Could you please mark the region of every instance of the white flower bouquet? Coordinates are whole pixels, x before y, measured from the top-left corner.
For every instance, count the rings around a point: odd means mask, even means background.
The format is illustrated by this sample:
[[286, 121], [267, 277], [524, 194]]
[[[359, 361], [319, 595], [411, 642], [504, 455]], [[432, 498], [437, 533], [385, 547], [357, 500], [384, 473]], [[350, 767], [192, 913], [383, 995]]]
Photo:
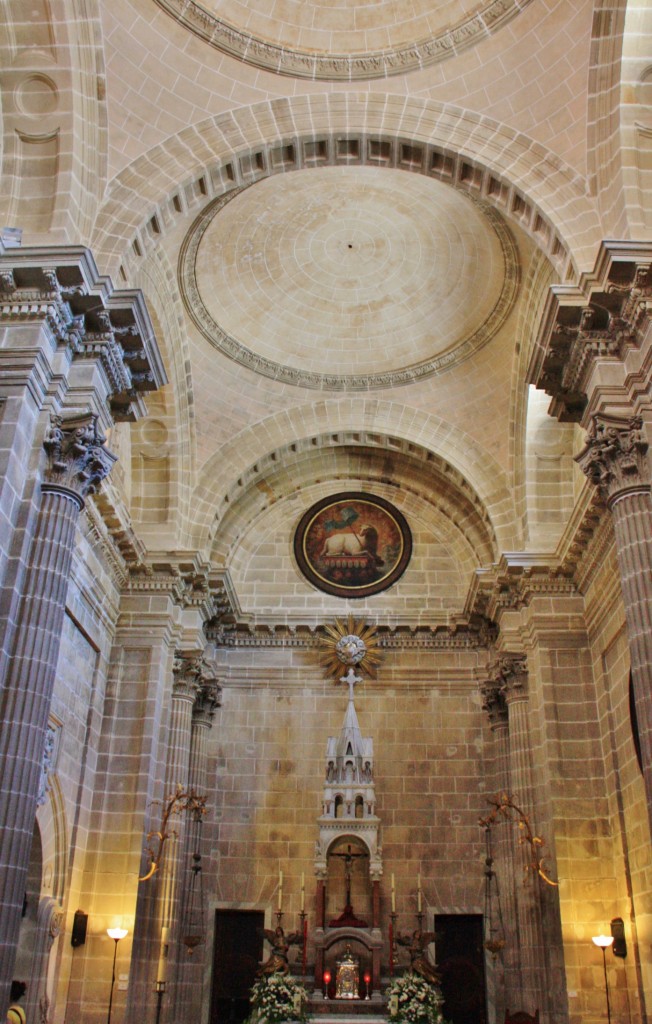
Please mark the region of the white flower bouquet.
[[442, 1001], [441, 993], [436, 986], [428, 982], [418, 974], [409, 972], [392, 984], [387, 993], [388, 997], [389, 1020], [394, 1024], [446, 1024], [440, 1008]]
[[295, 981], [291, 976], [275, 973], [262, 977], [254, 983], [251, 992], [252, 1011], [244, 1024], [279, 1024], [284, 1021], [306, 1021], [308, 996], [304, 987]]

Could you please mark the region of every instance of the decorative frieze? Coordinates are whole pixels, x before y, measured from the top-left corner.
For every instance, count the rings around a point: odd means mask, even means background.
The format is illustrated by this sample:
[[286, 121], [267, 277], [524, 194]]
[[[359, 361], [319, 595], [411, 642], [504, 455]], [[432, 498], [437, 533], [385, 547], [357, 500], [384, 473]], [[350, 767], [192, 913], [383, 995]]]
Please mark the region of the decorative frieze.
[[[491, 624], [478, 617], [473, 623], [467, 622], [461, 625], [433, 627], [378, 627], [378, 648], [386, 650], [402, 651], [415, 650], [474, 650], [484, 648], [495, 639], [495, 629]], [[282, 624], [277, 625], [236, 623], [210, 624], [206, 630], [207, 636], [217, 647], [236, 648], [320, 650], [323, 627], [308, 623], [292, 625]]]

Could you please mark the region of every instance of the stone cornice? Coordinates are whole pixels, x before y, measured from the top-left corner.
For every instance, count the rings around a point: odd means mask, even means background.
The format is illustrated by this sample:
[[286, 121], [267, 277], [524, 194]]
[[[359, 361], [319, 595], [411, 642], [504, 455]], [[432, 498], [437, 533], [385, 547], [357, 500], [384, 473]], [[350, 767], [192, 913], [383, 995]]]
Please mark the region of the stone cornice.
[[196, 554], [186, 552], [158, 553], [149, 551], [145, 561], [132, 567], [125, 589], [128, 593], [168, 593], [176, 605], [183, 609], [195, 609], [205, 623], [213, 623], [218, 631], [225, 620], [232, 621], [234, 611], [229, 588], [223, 574], [215, 571]]
[[518, 610], [527, 606], [536, 595], [571, 596], [578, 592], [571, 574], [555, 556], [520, 553], [503, 555], [499, 563], [490, 568], [477, 571], [467, 599], [466, 610], [467, 614], [481, 617], [490, 622], [497, 621], [504, 609]]
[[67, 349], [73, 360], [95, 360], [102, 368], [107, 382], [112, 416], [116, 420], [132, 420], [144, 414], [143, 394], [162, 386], [167, 380], [142, 293], [137, 290], [114, 290], [110, 277], [100, 276], [90, 250], [73, 246], [5, 249], [0, 241], [0, 324], [39, 322], [47, 325], [55, 345]]
[[[385, 650], [473, 650], [487, 647], [495, 638], [494, 632], [484, 621], [472, 626], [468, 625], [453, 627], [377, 627], [378, 646]], [[324, 627], [311, 624], [289, 626], [283, 623], [276, 626], [234, 624], [229, 626], [206, 631], [217, 647], [243, 649], [252, 648], [313, 650], [319, 651]]]
[[590, 397], [588, 391], [590, 374], [597, 361], [610, 360], [622, 362], [629, 351], [640, 347], [649, 327], [652, 310], [652, 244], [611, 242], [603, 242], [593, 273], [583, 275], [576, 286], [552, 286], [528, 370], [528, 380], [551, 396], [551, 413], [561, 421], [581, 422]]

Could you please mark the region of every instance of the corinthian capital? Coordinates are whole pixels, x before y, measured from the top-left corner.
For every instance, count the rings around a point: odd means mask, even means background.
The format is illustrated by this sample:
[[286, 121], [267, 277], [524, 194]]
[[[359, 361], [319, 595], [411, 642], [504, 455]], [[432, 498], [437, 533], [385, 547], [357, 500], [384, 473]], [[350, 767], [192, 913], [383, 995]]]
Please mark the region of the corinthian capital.
[[619, 497], [628, 492], [650, 491], [650, 476], [646, 456], [648, 445], [643, 435], [641, 417], [622, 418], [599, 413], [594, 414], [584, 448], [575, 458], [581, 469], [594, 484], [598, 486], [604, 498], [611, 504]]
[[175, 698], [190, 700], [194, 702], [200, 687], [201, 665], [201, 656], [176, 650], [173, 665], [173, 694]]
[[498, 655], [497, 660], [491, 668], [490, 673], [494, 687], [498, 689], [507, 704], [515, 698], [524, 697], [527, 692], [527, 680], [528, 676], [527, 663], [527, 658], [524, 654], [504, 652]]
[[104, 478], [109, 474], [117, 457], [105, 447], [106, 439], [98, 432], [96, 415], [88, 411], [81, 413], [71, 413], [52, 417], [44, 442], [49, 461], [43, 490], [61, 489], [73, 493], [82, 508], [86, 496], [95, 492]]

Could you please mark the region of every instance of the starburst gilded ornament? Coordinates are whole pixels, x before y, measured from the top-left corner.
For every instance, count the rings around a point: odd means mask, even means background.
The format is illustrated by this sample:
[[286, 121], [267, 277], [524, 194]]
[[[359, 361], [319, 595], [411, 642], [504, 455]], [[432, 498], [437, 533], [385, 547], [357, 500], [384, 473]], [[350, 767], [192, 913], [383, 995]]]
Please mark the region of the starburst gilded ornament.
[[356, 622], [353, 616], [349, 616], [346, 622], [337, 619], [334, 625], [325, 624], [325, 635], [319, 639], [323, 648], [322, 659], [328, 673], [338, 676], [342, 673], [343, 667], [360, 669], [372, 678], [375, 674], [375, 669], [382, 659], [379, 653], [379, 640], [377, 634], [377, 627], [368, 625], [362, 620]]

